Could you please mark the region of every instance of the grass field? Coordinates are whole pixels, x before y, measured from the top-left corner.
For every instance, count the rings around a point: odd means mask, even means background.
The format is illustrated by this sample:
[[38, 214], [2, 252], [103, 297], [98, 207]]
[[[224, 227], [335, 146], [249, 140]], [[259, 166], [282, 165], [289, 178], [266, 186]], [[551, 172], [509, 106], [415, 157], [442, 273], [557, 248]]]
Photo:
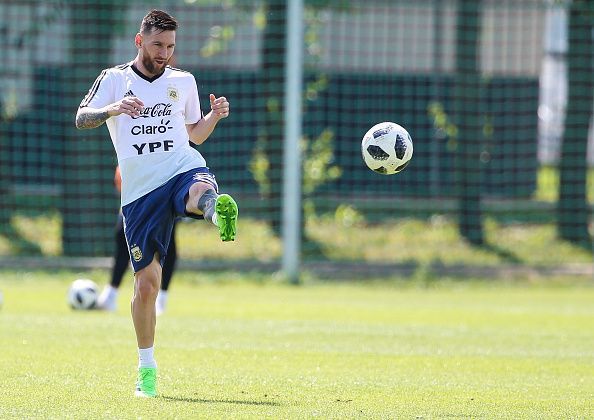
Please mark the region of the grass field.
[[158, 320], [157, 356], [160, 372], [160, 398], [140, 401], [132, 396], [137, 358], [132, 324], [127, 307], [131, 285], [129, 279], [124, 283], [117, 313], [72, 312], [64, 302], [68, 285], [75, 277], [89, 277], [101, 284], [107, 281], [107, 273], [99, 271], [89, 273], [4, 271], [0, 273], [0, 286], [5, 298], [0, 314], [0, 418], [453, 418], [594, 418], [594, 285], [591, 281], [569, 282], [562, 279], [533, 282], [444, 281], [430, 286], [396, 279], [365, 283], [308, 281], [301, 287], [289, 286], [263, 275], [228, 273], [202, 275], [179, 271], [172, 284], [169, 311]]

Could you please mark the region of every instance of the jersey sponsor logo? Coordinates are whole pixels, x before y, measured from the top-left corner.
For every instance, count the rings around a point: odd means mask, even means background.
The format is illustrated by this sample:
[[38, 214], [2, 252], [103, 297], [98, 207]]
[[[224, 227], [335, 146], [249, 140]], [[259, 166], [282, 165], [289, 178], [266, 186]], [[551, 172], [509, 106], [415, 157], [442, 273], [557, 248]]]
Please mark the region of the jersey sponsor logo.
[[160, 151], [164, 151], [166, 152], [173, 149], [174, 144], [173, 140], [166, 140], [164, 141], [158, 141], [145, 143], [135, 144], [131, 145], [136, 149], [138, 155], [142, 155], [146, 152], [147, 153], [152, 153]]
[[146, 107], [141, 111], [139, 116], [132, 117], [133, 119], [142, 118], [157, 117], [170, 116], [172, 111], [172, 104], [168, 103], [158, 103], [151, 107]]
[[139, 246], [136, 245], [132, 247], [130, 251], [131, 255], [134, 260], [134, 261], [139, 262], [143, 257], [142, 252], [139, 247]]
[[124, 97], [131, 97], [135, 96], [135, 95], [132, 90], [128, 90], [124, 95]]
[[162, 118], [160, 124], [154, 125], [136, 125], [131, 128], [131, 134], [135, 136], [140, 135], [165, 134], [168, 130], [174, 128], [168, 124], [172, 121], [168, 120], [165, 122]]

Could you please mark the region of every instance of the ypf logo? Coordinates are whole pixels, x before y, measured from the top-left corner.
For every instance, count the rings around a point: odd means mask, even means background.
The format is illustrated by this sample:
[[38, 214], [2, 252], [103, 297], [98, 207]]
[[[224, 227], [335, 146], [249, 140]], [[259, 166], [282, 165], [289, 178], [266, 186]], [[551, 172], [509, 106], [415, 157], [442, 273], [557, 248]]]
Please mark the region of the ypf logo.
[[157, 141], [145, 143], [134, 144], [132, 145], [136, 151], [138, 155], [142, 155], [146, 152], [151, 153], [163, 151], [163, 152], [167, 152], [173, 150], [174, 144], [173, 140], [166, 140], [162, 141]]

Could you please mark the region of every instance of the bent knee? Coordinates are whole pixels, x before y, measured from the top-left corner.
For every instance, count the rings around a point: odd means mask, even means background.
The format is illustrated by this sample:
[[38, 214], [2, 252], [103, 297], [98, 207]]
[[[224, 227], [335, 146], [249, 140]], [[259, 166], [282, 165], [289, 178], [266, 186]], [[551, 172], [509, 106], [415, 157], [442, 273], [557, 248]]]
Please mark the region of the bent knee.
[[135, 294], [141, 301], [145, 302], [149, 302], [155, 300], [157, 296], [158, 292], [158, 288], [153, 281], [148, 281], [145, 279], [137, 279], [136, 282]]
[[161, 272], [161, 267], [157, 261], [153, 261], [150, 265], [136, 273], [135, 278], [135, 293], [141, 301], [150, 301], [155, 300], [160, 286]]

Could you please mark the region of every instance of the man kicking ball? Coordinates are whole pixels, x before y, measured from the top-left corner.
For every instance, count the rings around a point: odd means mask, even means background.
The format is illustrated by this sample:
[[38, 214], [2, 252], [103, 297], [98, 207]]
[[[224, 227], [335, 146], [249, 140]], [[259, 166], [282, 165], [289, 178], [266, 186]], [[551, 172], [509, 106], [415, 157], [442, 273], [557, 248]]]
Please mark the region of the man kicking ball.
[[121, 200], [125, 234], [135, 277], [134, 292], [131, 306], [132, 316], [138, 344], [139, 364], [136, 396], [156, 397], [157, 366], [154, 357], [154, 344], [156, 320], [155, 303], [162, 276], [162, 270], [175, 218], [182, 216], [206, 219], [218, 227], [222, 241], [235, 240], [238, 211], [237, 205], [231, 196], [218, 193], [218, 186], [202, 155], [188, 144], [188, 140], [199, 145], [210, 136], [219, 121], [229, 115], [228, 99], [210, 94], [210, 113], [202, 115], [195, 77], [188, 72], [167, 66], [175, 48], [177, 21], [164, 11], [152, 10], [143, 19], [134, 41], [138, 52], [133, 61], [102, 71], [81, 103], [76, 116], [76, 127], [80, 129], [95, 128], [106, 122], [117, 156], [122, 180]]

